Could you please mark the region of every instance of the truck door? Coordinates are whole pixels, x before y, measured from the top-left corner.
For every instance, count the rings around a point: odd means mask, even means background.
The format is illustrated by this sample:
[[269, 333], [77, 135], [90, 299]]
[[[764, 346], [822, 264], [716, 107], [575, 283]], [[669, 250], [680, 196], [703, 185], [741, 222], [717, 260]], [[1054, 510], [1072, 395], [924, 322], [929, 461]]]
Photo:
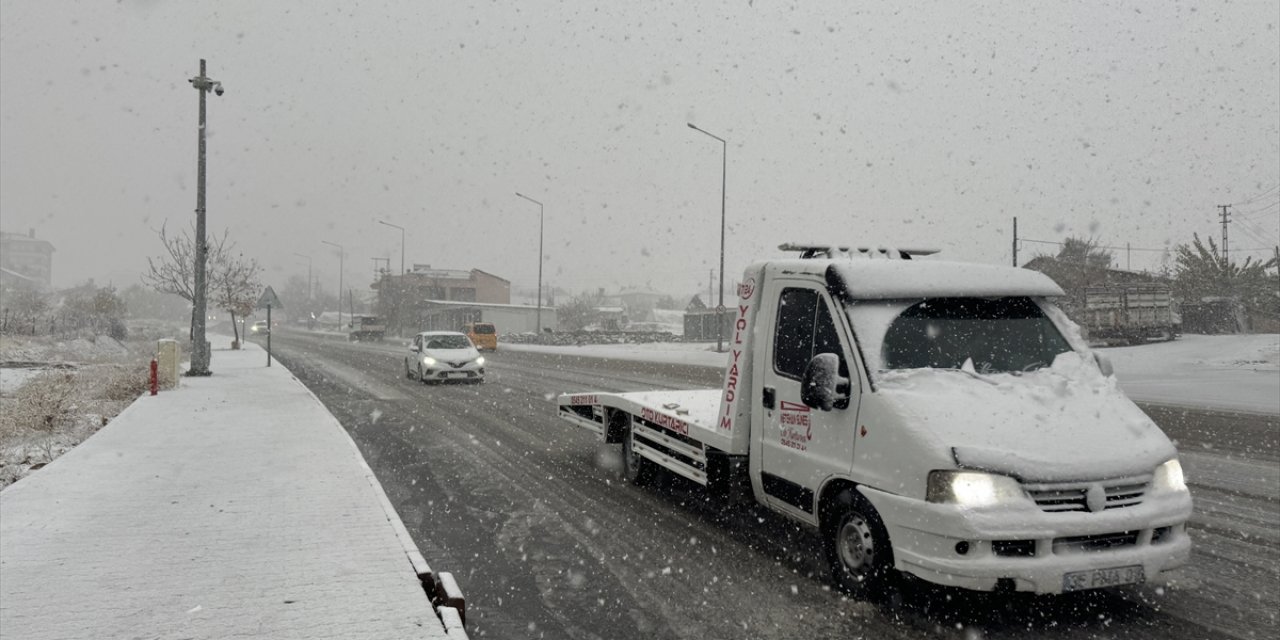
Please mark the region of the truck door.
[[[824, 288], [812, 283], [798, 281], [784, 282], [774, 305], [775, 325], [768, 340], [762, 390], [757, 408], [762, 419], [754, 421], [764, 426], [761, 468], [763, 489], [772, 506], [808, 519], [814, 519], [815, 494], [824, 480], [834, 474], [848, 475], [852, 466], [856, 419], [860, 396], [860, 385], [856, 367], [848, 366], [853, 360], [843, 324]], [[851, 379], [849, 401], [829, 411], [808, 407], [801, 402], [801, 383], [806, 367], [814, 355], [832, 352], [839, 357], [841, 375]]]

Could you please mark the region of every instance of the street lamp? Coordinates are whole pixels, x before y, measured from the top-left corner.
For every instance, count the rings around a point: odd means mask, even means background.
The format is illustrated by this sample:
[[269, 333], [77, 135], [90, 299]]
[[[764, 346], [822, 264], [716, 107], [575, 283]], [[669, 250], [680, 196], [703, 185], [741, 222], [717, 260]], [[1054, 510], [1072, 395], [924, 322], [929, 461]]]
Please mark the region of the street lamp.
[[[405, 243], [405, 229], [401, 226], [386, 222], [381, 220], [377, 220], [378, 223], [401, 230], [401, 266], [402, 276], [405, 272], [404, 267]], [[389, 272], [389, 265], [388, 270]]]
[[339, 276], [338, 299], [338, 326], [340, 332], [341, 330], [341, 319], [342, 315], [341, 302], [343, 283], [343, 269], [344, 251], [342, 245], [327, 241], [321, 241], [322, 243], [339, 248], [340, 265]]
[[723, 351], [723, 340], [724, 324], [722, 316], [725, 309], [724, 300], [724, 272], [725, 250], [725, 188], [727, 177], [727, 142], [722, 138], [700, 128], [691, 123], [687, 123], [689, 128], [702, 133], [722, 143], [722, 210], [720, 234], [719, 302], [718, 302], [716, 318], [717, 324], [717, 352]]
[[206, 94], [211, 90], [220, 96], [225, 92], [221, 83], [206, 77], [206, 61], [200, 58], [200, 75], [188, 80], [199, 93], [198, 132], [198, 162], [195, 253], [193, 302], [194, 325], [191, 363], [186, 375], [193, 376], [209, 376], [210, 350], [206, 338], [206, 319], [207, 297], [206, 266], [207, 259], [205, 191], [206, 177]]
[[295, 252], [294, 255], [300, 257], [306, 258], [308, 261], [308, 303], [310, 303], [313, 298], [312, 291], [312, 260], [311, 256]]
[[544, 208], [543, 203], [517, 192], [516, 195], [538, 205], [540, 210], [539, 217], [539, 256], [538, 279], [537, 320], [537, 334], [540, 341], [542, 333], [541, 317], [542, 309], [542, 277], [543, 255], [543, 219]]

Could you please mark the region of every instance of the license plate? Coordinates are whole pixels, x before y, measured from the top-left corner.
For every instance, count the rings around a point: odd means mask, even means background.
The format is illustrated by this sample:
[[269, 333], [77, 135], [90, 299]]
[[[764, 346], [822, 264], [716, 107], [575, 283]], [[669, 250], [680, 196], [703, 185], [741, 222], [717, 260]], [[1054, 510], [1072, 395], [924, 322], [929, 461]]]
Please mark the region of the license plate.
[[1063, 591], [1067, 592], [1139, 583], [1146, 581], [1142, 565], [1134, 565], [1122, 567], [1097, 569], [1066, 573], [1063, 578]]
[[467, 377], [467, 373], [463, 372], [448, 372], [446, 375], [451, 378], [462, 378]]

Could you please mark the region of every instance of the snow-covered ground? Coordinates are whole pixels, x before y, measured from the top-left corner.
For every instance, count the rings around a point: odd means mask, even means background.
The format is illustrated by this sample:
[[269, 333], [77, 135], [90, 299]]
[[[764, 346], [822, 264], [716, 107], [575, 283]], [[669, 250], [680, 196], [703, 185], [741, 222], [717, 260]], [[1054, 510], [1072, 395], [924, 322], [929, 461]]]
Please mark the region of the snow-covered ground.
[[[1147, 402], [1229, 410], [1280, 414], [1280, 334], [1218, 336], [1186, 335], [1172, 342], [1126, 347], [1098, 349], [1112, 360], [1121, 388], [1133, 399]], [[727, 363], [726, 354], [714, 353], [715, 343], [654, 343], [646, 344], [568, 346], [563, 347], [504, 344], [503, 349], [628, 360], [722, 367]]]
[[1254, 412], [1280, 413], [1280, 334], [1214, 336], [1185, 335], [1173, 342], [1099, 349], [1111, 359], [1122, 387], [1132, 398], [1155, 403], [1227, 409]]

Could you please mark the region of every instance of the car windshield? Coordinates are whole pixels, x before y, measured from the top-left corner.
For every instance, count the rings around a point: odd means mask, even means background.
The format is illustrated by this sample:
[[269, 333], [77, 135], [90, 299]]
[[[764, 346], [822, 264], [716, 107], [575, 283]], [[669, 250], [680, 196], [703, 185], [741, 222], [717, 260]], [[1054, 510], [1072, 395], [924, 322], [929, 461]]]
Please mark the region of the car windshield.
[[437, 335], [426, 337], [426, 349], [464, 349], [472, 346], [468, 338], [462, 335]]
[[944, 369], [971, 368], [980, 373], [1029, 371], [1049, 366], [1057, 355], [1071, 350], [1069, 343], [1037, 303], [1028, 297], [1004, 297], [1000, 298], [931, 298], [917, 301], [857, 302], [849, 306], [849, 315], [863, 340], [869, 365], [878, 370], [927, 368]]

